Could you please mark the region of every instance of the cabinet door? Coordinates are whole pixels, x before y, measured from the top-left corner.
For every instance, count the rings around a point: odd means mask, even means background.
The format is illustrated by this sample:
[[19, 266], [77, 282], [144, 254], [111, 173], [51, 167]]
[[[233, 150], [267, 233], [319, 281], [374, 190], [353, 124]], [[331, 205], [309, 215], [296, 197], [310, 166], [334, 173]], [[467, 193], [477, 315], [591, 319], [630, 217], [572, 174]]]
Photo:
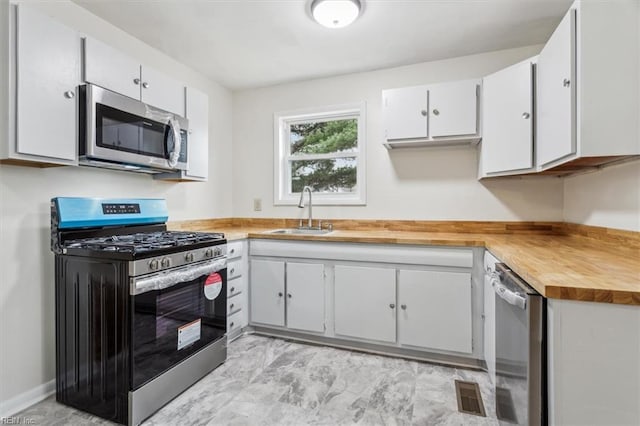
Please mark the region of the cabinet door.
[[285, 326], [285, 304], [284, 300], [285, 282], [285, 263], [281, 261], [251, 260], [251, 277], [250, 302], [251, 322], [256, 323], [270, 325], [281, 326]]
[[142, 67], [142, 85], [141, 98], [143, 102], [166, 111], [172, 112], [181, 116], [185, 116], [185, 92], [183, 84], [148, 66]]
[[339, 335], [388, 342], [396, 342], [396, 312], [395, 269], [367, 267], [337, 266], [335, 268], [335, 332]]
[[22, 154], [35, 155], [76, 162], [77, 158], [77, 124], [76, 89], [80, 81], [80, 37], [75, 31], [53, 20], [47, 16], [31, 8], [20, 5], [17, 11], [17, 138], [16, 151]]
[[383, 110], [385, 130], [386, 140], [420, 138], [426, 138], [428, 134], [427, 123], [427, 92], [426, 88], [421, 86], [387, 90], [383, 91]]
[[187, 175], [196, 178], [207, 179], [208, 175], [209, 135], [208, 130], [209, 110], [208, 95], [193, 88], [186, 87], [186, 116], [189, 121], [189, 129], [187, 151], [188, 166]]
[[320, 264], [316, 264], [296, 263], [288, 262], [286, 266], [287, 306], [287, 327], [300, 330], [319, 332], [324, 332], [325, 319], [324, 302], [324, 265]]
[[495, 293], [490, 279], [488, 275], [485, 275], [484, 280], [484, 356], [487, 366], [489, 377], [492, 383], [495, 384], [495, 366], [496, 362], [495, 355]]
[[531, 61], [527, 60], [490, 75], [483, 79], [483, 119], [482, 152], [482, 166], [484, 174], [529, 169], [533, 167], [533, 69]]
[[477, 92], [478, 80], [466, 80], [439, 84], [429, 86], [429, 117], [430, 137], [434, 138], [441, 137], [477, 134]]
[[471, 275], [467, 273], [409, 270], [400, 270], [398, 278], [398, 300], [400, 307], [398, 318], [399, 342], [403, 344], [439, 350], [467, 353], [472, 353]]
[[84, 40], [84, 80], [104, 88], [130, 97], [139, 100], [141, 95], [140, 74], [140, 66], [138, 61], [131, 58], [110, 46], [95, 39], [88, 37]]
[[[565, 16], [540, 53], [537, 68], [537, 132], [536, 136], [537, 158], [537, 164], [543, 167], [549, 163], [576, 153], [576, 130], [575, 111], [576, 107], [575, 48], [575, 10], [571, 10]], [[605, 78], [615, 78], [613, 75]]]

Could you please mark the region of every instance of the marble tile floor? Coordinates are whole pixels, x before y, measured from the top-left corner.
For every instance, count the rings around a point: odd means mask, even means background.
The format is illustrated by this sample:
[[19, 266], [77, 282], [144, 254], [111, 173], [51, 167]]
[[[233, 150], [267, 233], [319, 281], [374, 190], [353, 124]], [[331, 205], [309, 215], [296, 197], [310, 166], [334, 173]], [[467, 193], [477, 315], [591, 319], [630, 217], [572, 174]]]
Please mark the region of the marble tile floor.
[[[246, 335], [229, 344], [227, 361], [145, 421], [143, 425], [289, 425], [293, 426], [316, 425], [497, 425], [492, 391], [486, 373], [343, 350], [254, 335]], [[53, 396], [16, 415], [38, 425], [95, 425], [112, 423], [56, 403]], [[454, 379], [472, 381], [479, 383], [488, 418], [457, 412]]]

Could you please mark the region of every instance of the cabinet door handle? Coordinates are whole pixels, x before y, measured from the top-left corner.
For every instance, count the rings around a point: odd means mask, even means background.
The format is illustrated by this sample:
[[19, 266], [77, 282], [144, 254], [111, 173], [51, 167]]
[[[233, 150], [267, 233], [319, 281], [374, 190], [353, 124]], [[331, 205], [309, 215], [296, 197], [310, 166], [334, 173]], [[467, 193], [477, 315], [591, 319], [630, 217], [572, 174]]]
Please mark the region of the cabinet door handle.
[[406, 310], [407, 306], [406, 304], [402, 304], [401, 307], [401, 309]]
[[140, 83], [140, 79], [138, 78], [134, 78], [133, 81], [135, 85], [139, 85]]
[[441, 113], [439, 111], [438, 109], [434, 109], [433, 112], [434, 115], [437, 116]]
[[569, 87], [570, 85], [570, 80], [566, 78], [563, 81], [563, 86], [565, 87]]
[[421, 115], [426, 117], [428, 113], [426, 110], [421, 110]]
[[523, 120], [524, 119], [528, 119], [530, 118], [530, 114], [528, 112], [524, 112], [522, 115]]
[[280, 291], [278, 294], [279, 297], [282, 297], [283, 295], [282, 291], [281, 293]]
[[75, 96], [75, 92], [73, 91], [65, 91], [64, 94], [65, 98], [70, 99], [74, 98]]
[[396, 308], [395, 307], [395, 304], [392, 303], [388, 306], [392, 309]]
[[142, 85], [143, 88], [148, 89], [150, 86], [151, 85], [147, 82], [143, 82]]
[[292, 298], [292, 296], [289, 292], [288, 294], [288, 298]]

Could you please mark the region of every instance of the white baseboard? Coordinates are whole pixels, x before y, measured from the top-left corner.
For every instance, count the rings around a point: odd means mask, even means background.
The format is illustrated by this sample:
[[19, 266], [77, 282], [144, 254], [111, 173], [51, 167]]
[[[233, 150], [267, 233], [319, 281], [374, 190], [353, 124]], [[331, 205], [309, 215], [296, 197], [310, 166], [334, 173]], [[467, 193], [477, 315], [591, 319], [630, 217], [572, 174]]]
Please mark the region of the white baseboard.
[[13, 397], [8, 400], [0, 402], [0, 418], [4, 418], [12, 416], [38, 402], [42, 401], [55, 392], [55, 379], [54, 379]]

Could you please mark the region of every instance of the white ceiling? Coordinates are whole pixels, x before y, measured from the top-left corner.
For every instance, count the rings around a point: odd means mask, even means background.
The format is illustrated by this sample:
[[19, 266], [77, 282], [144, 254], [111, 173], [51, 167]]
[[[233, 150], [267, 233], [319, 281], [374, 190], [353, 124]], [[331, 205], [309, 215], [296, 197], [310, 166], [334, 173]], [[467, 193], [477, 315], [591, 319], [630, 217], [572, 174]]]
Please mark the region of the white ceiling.
[[73, 0], [78, 4], [181, 62], [234, 90], [327, 76], [392, 67], [545, 42], [573, 0], [364, 0], [364, 11], [355, 23], [344, 29], [326, 29], [310, 19], [309, 0]]

